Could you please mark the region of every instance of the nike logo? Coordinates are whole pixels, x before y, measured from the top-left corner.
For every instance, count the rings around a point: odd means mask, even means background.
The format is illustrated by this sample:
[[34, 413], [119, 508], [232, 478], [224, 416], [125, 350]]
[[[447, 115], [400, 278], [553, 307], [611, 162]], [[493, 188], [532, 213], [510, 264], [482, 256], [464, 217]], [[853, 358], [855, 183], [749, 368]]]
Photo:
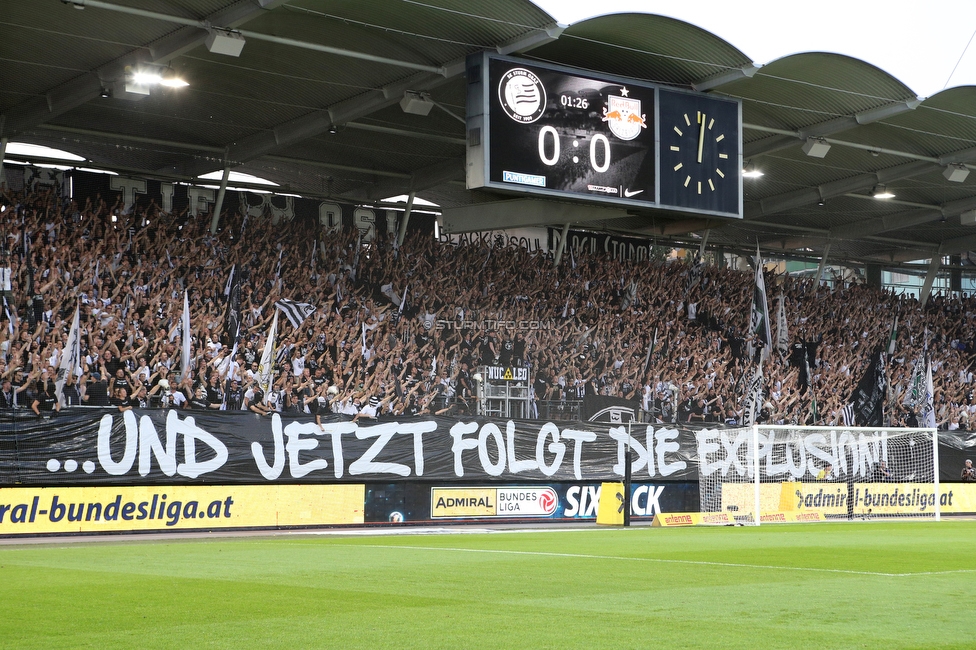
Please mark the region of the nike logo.
[[624, 191], [624, 196], [628, 198], [635, 196], [645, 191], [643, 190], [638, 190], [632, 191], [628, 189], [627, 189], [625, 190]]

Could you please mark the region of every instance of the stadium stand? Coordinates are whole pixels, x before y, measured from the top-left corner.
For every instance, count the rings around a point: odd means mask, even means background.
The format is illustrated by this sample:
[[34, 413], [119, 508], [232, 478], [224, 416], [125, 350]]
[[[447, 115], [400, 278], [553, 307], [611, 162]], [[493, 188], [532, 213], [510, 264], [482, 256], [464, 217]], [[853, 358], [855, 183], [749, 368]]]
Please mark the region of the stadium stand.
[[[287, 308], [280, 319], [274, 388], [268, 396], [269, 409], [314, 412], [319, 405], [360, 418], [386, 414], [473, 413], [476, 367], [483, 365], [529, 366], [537, 403], [570, 403], [590, 393], [639, 400], [649, 416], [661, 421], [742, 423], [747, 352], [753, 347], [748, 325], [754, 274], [711, 265], [696, 269], [682, 261], [627, 262], [583, 253], [555, 269], [548, 254], [523, 248], [444, 244], [417, 230], [398, 248], [383, 242], [361, 244], [354, 229], [326, 235], [317, 224], [299, 220], [273, 225], [270, 219], [228, 216], [216, 237], [207, 232], [210, 216], [164, 215], [153, 202], [126, 213], [115, 196], [82, 205], [60, 202], [48, 190], [2, 193], [2, 258], [10, 276], [0, 337], [0, 376], [11, 381], [11, 400], [24, 409], [46, 394], [41, 373], [56, 374], [76, 304], [80, 304], [82, 369], [64, 386], [65, 404], [228, 409], [248, 408], [260, 401], [255, 379], [276, 303]], [[811, 280], [767, 274], [770, 301], [783, 294], [792, 349], [771, 355], [759, 421], [775, 424], [838, 424], [873, 350], [887, 344], [898, 317], [887, 411], [893, 425], [917, 424], [917, 415], [904, 405], [914, 362], [926, 347], [931, 354], [937, 424], [944, 429], [967, 429], [976, 408], [972, 393], [974, 297], [932, 297], [926, 304], [863, 285], [839, 284], [812, 289]], [[183, 290], [189, 293], [193, 370], [180, 369]], [[240, 338], [236, 347], [228, 332], [228, 298], [234, 283], [240, 289]], [[532, 329], [483, 327], [484, 322], [551, 322], [553, 327]]]

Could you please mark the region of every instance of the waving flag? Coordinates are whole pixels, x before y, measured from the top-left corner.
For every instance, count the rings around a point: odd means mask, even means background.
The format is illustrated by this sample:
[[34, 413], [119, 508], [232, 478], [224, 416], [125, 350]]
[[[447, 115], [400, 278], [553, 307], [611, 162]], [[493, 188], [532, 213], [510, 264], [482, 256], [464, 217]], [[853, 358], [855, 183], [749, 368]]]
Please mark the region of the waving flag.
[[263, 404], [267, 404], [268, 399], [274, 379], [273, 365], [275, 360], [275, 342], [278, 318], [278, 311], [276, 310], [274, 314], [273, 320], [261, 358], [259, 368], [258, 383], [264, 394]]
[[754, 295], [751, 309], [750, 330], [756, 341], [763, 343], [763, 360], [768, 355], [771, 339], [770, 325], [768, 307], [761, 255], [757, 244], [756, 269]]
[[188, 298], [188, 291], [184, 291], [184, 301], [182, 317], [182, 339], [181, 362], [181, 368], [182, 378], [186, 378], [190, 370], [191, 356], [191, 331]]
[[308, 316], [315, 312], [316, 307], [308, 303], [294, 301], [286, 299], [282, 299], [275, 303], [275, 307], [283, 312], [293, 328], [297, 329], [304, 321]]
[[70, 373], [75, 372], [80, 366], [80, 338], [79, 315], [79, 308], [76, 304], [76, 310], [74, 314], [69, 332], [68, 340], [62, 352], [55, 382], [56, 394], [58, 400], [64, 407], [63, 388]]
[[788, 353], [789, 347], [789, 338], [786, 313], [785, 309], [784, 294], [781, 292], [778, 298], [777, 319], [777, 332], [776, 347], [780, 354], [784, 356]]

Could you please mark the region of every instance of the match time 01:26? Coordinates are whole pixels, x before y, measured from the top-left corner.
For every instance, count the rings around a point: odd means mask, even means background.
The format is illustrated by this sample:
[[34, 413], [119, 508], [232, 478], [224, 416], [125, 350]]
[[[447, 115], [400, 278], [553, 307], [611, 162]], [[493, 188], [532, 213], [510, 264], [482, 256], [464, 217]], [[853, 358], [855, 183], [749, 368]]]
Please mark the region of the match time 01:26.
[[564, 95], [560, 95], [560, 104], [564, 107], [568, 108], [585, 109], [589, 109], [589, 99], [582, 97], [578, 97], [562, 94]]

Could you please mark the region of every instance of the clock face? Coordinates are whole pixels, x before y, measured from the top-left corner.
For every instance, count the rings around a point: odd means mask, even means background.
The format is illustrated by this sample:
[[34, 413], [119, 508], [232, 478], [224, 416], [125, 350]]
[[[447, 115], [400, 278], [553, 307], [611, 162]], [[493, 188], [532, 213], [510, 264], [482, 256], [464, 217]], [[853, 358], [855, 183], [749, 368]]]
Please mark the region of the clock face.
[[704, 96], [662, 91], [660, 114], [660, 155], [661, 203], [706, 211], [725, 212], [738, 212], [740, 179], [738, 107], [736, 103]]

